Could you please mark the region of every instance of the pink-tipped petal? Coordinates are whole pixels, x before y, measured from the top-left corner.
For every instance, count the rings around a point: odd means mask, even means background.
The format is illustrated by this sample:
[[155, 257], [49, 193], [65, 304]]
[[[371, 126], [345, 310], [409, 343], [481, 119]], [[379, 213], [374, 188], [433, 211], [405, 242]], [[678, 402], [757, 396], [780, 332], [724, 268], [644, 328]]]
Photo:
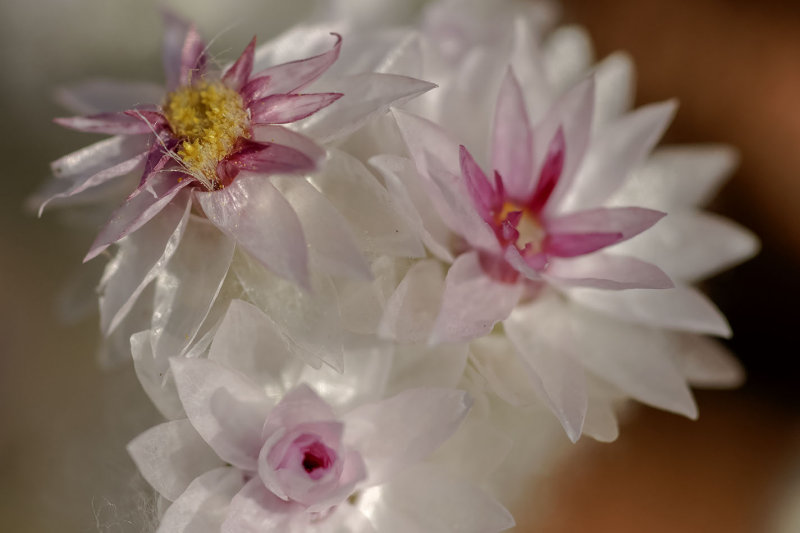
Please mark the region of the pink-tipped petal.
[[282, 124], [294, 122], [309, 116], [326, 107], [342, 97], [343, 93], [312, 93], [310, 94], [276, 94], [254, 101], [248, 107], [251, 113], [251, 120], [253, 124]]
[[590, 287], [611, 290], [640, 289], [668, 289], [675, 286], [668, 276], [656, 266], [632, 257], [599, 252], [594, 254], [572, 258], [564, 259], [556, 258], [552, 259], [545, 273], [546, 277], [553, 283], [557, 285], [580, 287]]
[[481, 264], [478, 252], [472, 251], [458, 257], [447, 273], [441, 307], [429, 340], [431, 344], [468, 341], [489, 334], [496, 323], [506, 318], [519, 300], [523, 289], [522, 284], [497, 282], [485, 272]]
[[342, 39], [340, 35], [334, 34], [336, 41], [331, 50], [313, 57], [273, 66], [253, 75], [253, 79], [242, 88], [242, 95], [246, 101], [257, 100], [273, 94], [285, 94], [298, 91], [318, 78], [335, 62], [339, 55]]
[[280, 276], [304, 287], [309, 287], [308, 252], [301, 224], [293, 208], [265, 176], [244, 175], [237, 178], [233, 184], [219, 191], [195, 193], [195, 197], [210, 220], [268, 268]]
[[492, 163], [494, 168], [502, 177], [509, 196], [516, 201], [524, 200], [533, 180], [533, 136], [527, 110], [521, 88], [513, 70], [509, 67], [500, 89], [495, 112], [492, 140]]
[[462, 144], [459, 148], [461, 172], [464, 178], [475, 207], [483, 219], [488, 223], [494, 224], [492, 213], [499, 210], [502, 206], [503, 198], [498, 196], [492, 187], [483, 171], [466, 148]]
[[132, 193], [120, 207], [115, 210], [110, 219], [97, 236], [84, 260], [88, 261], [97, 256], [110, 245], [137, 229], [151, 219], [179, 194], [181, 190], [193, 181], [189, 179], [181, 179], [179, 175], [167, 173], [155, 174], [146, 184], [141, 186]]
[[543, 244], [543, 250], [546, 254], [557, 257], [566, 258], [570, 258], [588, 254], [612, 245], [622, 240], [622, 233], [579, 233], [573, 234], [565, 233], [548, 235]]
[[258, 385], [243, 375], [207, 359], [172, 357], [170, 363], [180, 398], [189, 419], [196, 430], [221, 459], [245, 471], [255, 471], [260, 450], [263, 444], [261, 429], [273, 404]]
[[205, 53], [206, 46], [199, 34], [195, 25], [192, 24], [188, 30], [181, 52], [180, 81], [180, 85], [188, 85], [201, 78], [205, 73], [207, 59]]
[[540, 212], [547, 203], [558, 184], [564, 170], [565, 154], [566, 149], [563, 129], [559, 128], [551, 141], [542, 166], [534, 193], [528, 204], [529, 209], [536, 213]]
[[304, 154], [318, 165], [325, 156], [325, 149], [323, 148], [313, 140], [305, 135], [296, 132], [282, 126], [272, 125], [254, 125], [252, 129], [252, 140], [264, 144], [277, 144], [291, 148]]
[[254, 55], [256, 41], [256, 37], [253, 38], [238, 59], [224, 73], [222, 79], [227, 86], [234, 90], [239, 91], [248, 81], [253, 69]]
[[162, 55], [167, 87], [168, 90], [174, 90], [181, 82], [183, 49], [191, 26], [190, 23], [170, 10], [163, 9], [162, 14], [164, 21], [165, 28]]
[[145, 123], [132, 117], [127, 112], [117, 112], [115, 113], [103, 113], [85, 116], [55, 118], [54, 122], [64, 127], [79, 131], [91, 133], [101, 133], [115, 135], [127, 135], [146, 134], [152, 132], [151, 128]]
[[620, 234], [620, 240], [627, 240], [646, 230], [667, 215], [660, 211], [636, 207], [621, 207], [619, 208], [600, 208], [582, 211], [548, 220], [546, 226], [548, 234], [613, 233]]
[[273, 143], [261, 143], [248, 140], [240, 141], [240, 146], [235, 154], [220, 162], [217, 169], [219, 175], [227, 182], [231, 182], [238, 173], [244, 171], [267, 175], [272, 174], [294, 174], [310, 172], [316, 168], [316, 162], [304, 153], [290, 147]]

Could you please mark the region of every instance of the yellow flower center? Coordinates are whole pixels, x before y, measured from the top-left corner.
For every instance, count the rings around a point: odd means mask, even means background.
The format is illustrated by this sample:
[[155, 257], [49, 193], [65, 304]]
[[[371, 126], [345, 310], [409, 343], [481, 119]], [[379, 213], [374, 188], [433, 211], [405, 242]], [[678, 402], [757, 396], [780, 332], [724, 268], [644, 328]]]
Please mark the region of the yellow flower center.
[[518, 248], [523, 249], [525, 245], [530, 243], [530, 253], [537, 253], [541, 251], [543, 241], [546, 236], [546, 232], [536, 216], [527, 209], [511, 202], [504, 202], [501, 210], [496, 215], [496, 220], [498, 224], [502, 224], [510, 213], [518, 211], [522, 211], [522, 216], [516, 228], [519, 234], [516, 244]]
[[182, 141], [176, 153], [186, 167], [188, 173], [200, 180], [209, 189], [215, 188], [217, 178], [216, 171], [218, 163], [230, 154], [239, 138], [249, 137], [249, 118], [241, 97], [237, 92], [223, 85], [220, 81], [212, 82], [201, 81], [192, 85], [183, 86], [168, 94], [164, 106], [164, 114], [174, 135]]

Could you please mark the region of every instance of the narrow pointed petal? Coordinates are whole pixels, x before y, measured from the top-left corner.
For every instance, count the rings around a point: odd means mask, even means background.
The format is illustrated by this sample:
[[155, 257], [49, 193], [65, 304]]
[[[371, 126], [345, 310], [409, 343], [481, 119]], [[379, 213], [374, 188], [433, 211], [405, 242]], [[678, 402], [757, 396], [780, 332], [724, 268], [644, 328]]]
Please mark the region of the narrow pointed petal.
[[107, 79], [92, 79], [80, 83], [58, 88], [55, 94], [55, 99], [72, 113], [86, 115], [108, 112], [115, 112], [121, 109], [129, 109], [149, 104], [155, 104], [161, 102], [164, 97], [164, 87], [152, 83], [120, 81]]
[[598, 208], [561, 216], [547, 221], [546, 225], [547, 233], [552, 234], [608, 233], [620, 233], [620, 241], [629, 239], [648, 229], [664, 217], [666, 213], [658, 211], [636, 207], [621, 207], [619, 208]]
[[572, 313], [572, 338], [576, 348], [575, 353], [585, 367], [599, 377], [607, 381], [638, 401], [692, 418], [697, 417], [697, 407], [685, 379], [676, 366], [674, 355], [679, 348], [676, 335], [660, 329], [622, 322], [573, 305]]
[[254, 533], [258, 532], [271, 533], [277, 533], [281, 531], [292, 531], [292, 523], [298, 516], [302, 519], [305, 509], [302, 505], [281, 499], [265, 487], [259, 476], [249, 481], [232, 499], [227, 514], [217, 533]]
[[571, 344], [570, 324], [556, 295], [548, 295], [539, 298], [530, 304], [516, 308], [503, 323], [506, 334], [530, 372], [535, 390], [555, 414], [571, 441], [576, 442], [581, 434], [588, 407], [588, 397], [586, 381], [582, 367], [568, 351]]
[[282, 126], [272, 125], [254, 125], [252, 129], [252, 140], [264, 144], [277, 144], [294, 149], [299, 152], [304, 154], [318, 165], [325, 156], [325, 150], [316, 142], [307, 136], [296, 132]]
[[220, 458], [242, 470], [254, 472], [257, 468], [257, 459], [262, 446], [261, 429], [273, 405], [261, 388], [242, 374], [233, 371], [213, 361], [202, 359], [174, 358], [169, 359], [181, 400], [189, 419], [196, 430]]
[[201, 79], [205, 73], [207, 59], [205, 55], [205, 50], [206, 46], [199, 34], [195, 25], [192, 24], [186, 33], [186, 37], [181, 50], [180, 85], [189, 85], [195, 80]]
[[574, 258], [562, 259], [553, 259], [544, 274], [551, 282], [557, 285], [577, 287], [591, 287], [610, 290], [641, 289], [671, 289], [674, 285], [668, 276], [656, 266], [632, 257], [599, 252], [593, 254]]
[[134, 370], [143, 390], [159, 412], [168, 420], [175, 420], [185, 418], [186, 414], [180, 401], [169, 364], [169, 360], [165, 357], [155, 358], [153, 354], [151, 339], [151, 331], [147, 329], [130, 335], [129, 350], [134, 366]]
[[745, 379], [745, 370], [735, 356], [720, 343], [702, 336], [701, 335], [681, 335], [680, 348], [677, 352], [678, 368], [692, 386], [703, 388], [729, 388], [741, 386]]
[[98, 142], [66, 155], [52, 162], [50, 166], [55, 178], [63, 178], [76, 180], [83, 176], [87, 177], [119, 164], [147, 150], [148, 146], [147, 140], [139, 137], [117, 136]]
[[271, 143], [267, 144], [246, 140], [241, 142], [240, 149], [233, 155], [219, 163], [217, 170], [220, 176], [225, 176], [231, 179], [243, 171], [247, 171], [262, 174], [293, 174], [311, 172], [316, 168], [316, 162], [305, 154], [293, 148], [278, 144]]
[[462, 144], [460, 147], [460, 162], [461, 172], [466, 182], [467, 188], [472, 198], [474, 206], [483, 219], [488, 223], [494, 223], [492, 213], [499, 210], [502, 205], [503, 198], [498, 196], [480, 167], [466, 148]]
[[228, 507], [232, 499], [245, 484], [244, 475], [232, 467], [223, 467], [207, 472], [194, 480], [180, 497], [167, 509], [162, 518], [156, 533], [219, 533], [226, 516]]
[[242, 90], [242, 94], [246, 101], [251, 101], [260, 99], [270, 95], [291, 93], [300, 90], [321, 76], [337, 59], [340, 51], [342, 39], [340, 35], [333, 34], [336, 40], [334, 45], [329, 51], [313, 57], [282, 64], [271, 67], [254, 74], [250, 82], [246, 84]]
[[189, 196], [186, 194], [184, 206], [174, 202], [170, 204], [148, 223], [120, 243], [119, 249], [114, 257], [107, 265], [100, 286], [101, 292], [99, 297], [100, 325], [103, 334], [108, 335], [120, 324], [144, 289], [163, 269], [175, 252], [182, 237], [188, 221], [190, 210]]
[[55, 200], [71, 197], [91, 188], [100, 186], [110, 180], [130, 173], [141, 168], [147, 156], [146, 152], [142, 152], [126, 160], [93, 174], [86, 174], [73, 178], [74, 182], [69, 188], [61, 192], [51, 195], [40, 204], [38, 210], [40, 216], [48, 204]]
[[343, 96], [343, 93], [312, 93], [308, 94], [279, 94], [271, 95], [251, 103], [248, 107], [251, 113], [251, 120], [253, 124], [284, 124], [294, 122], [305, 118], [330, 105]]
[[619, 119], [610, 125], [599, 135], [595, 138], [572, 188], [564, 198], [562, 205], [563, 211], [573, 211], [603, 204], [612, 195], [618, 190], [629, 177], [634, 168], [643, 161], [660, 139], [675, 114], [677, 104], [674, 100], [645, 106]]
[[675, 279], [690, 282], [701, 280], [754, 256], [759, 250], [759, 240], [752, 232], [729, 220], [714, 214], [694, 211], [685, 211], [672, 214], [637, 239], [621, 244], [618, 250], [622, 253], [629, 254], [659, 265], [668, 274]]
[[97, 236], [83, 262], [90, 260], [98, 255], [110, 245], [139, 228], [151, 219], [179, 194], [181, 190], [192, 182], [188, 179], [181, 180], [176, 174], [163, 173], [154, 175], [146, 184], [141, 186], [112, 214], [111, 218]]
[[240, 91], [248, 81], [253, 68], [255, 47], [256, 43], [256, 38], [254, 36], [241, 55], [224, 73], [222, 79], [227, 86], [236, 91]]
[[304, 287], [309, 287], [308, 256], [306, 243], [301, 224], [293, 208], [267, 178], [256, 175], [242, 175], [231, 185], [219, 191], [195, 193], [195, 197], [210, 220], [273, 272]]
[[519, 300], [523, 289], [522, 284], [514, 283], [503, 283], [494, 280], [485, 273], [481, 265], [478, 253], [473, 251], [459, 256], [450, 268], [445, 279], [445, 286], [440, 311], [432, 330], [429, 343], [456, 342], [467, 341], [488, 334], [496, 323], [506, 318]]
[[473, 402], [465, 391], [432, 388], [428, 389], [411, 389], [375, 404], [369, 404], [355, 409], [344, 416], [345, 430], [344, 443], [357, 447], [367, 467], [369, 485], [378, 485], [389, 480], [396, 474], [424, 459], [436, 450], [456, 431], [471, 407]]
[[384, 338], [404, 342], [423, 342], [427, 340], [438, 313], [444, 287], [444, 276], [441, 264], [434, 260], [421, 260], [411, 267], [386, 303], [383, 315], [378, 330], [379, 335]]
[[171, 11], [164, 9], [162, 12], [165, 27], [163, 49], [162, 53], [165, 76], [167, 83], [167, 89], [171, 91], [181, 84], [183, 56], [184, 46], [191, 28], [191, 24], [176, 14]]
[[344, 94], [336, 103], [310, 116], [297, 125], [298, 130], [325, 144], [332, 143], [345, 138], [366, 124], [374, 118], [388, 112], [390, 108], [399, 106], [435, 87], [432, 83], [400, 75], [380, 73], [363, 73], [325, 81], [320, 87], [329, 92]]
[[541, 211], [547, 204], [549, 200], [560, 180], [564, 171], [566, 144], [563, 129], [559, 128], [550, 142], [549, 148], [547, 152], [536, 183], [536, 187], [531, 198], [527, 201], [529, 209], [537, 213]]
[[616, 52], [611, 54], [598, 63], [595, 68], [596, 90], [596, 102], [595, 106], [596, 112], [593, 126], [596, 133], [602, 131], [604, 127], [632, 109], [634, 103], [635, 81], [635, 69], [632, 58], [625, 52]]
[[186, 489], [193, 480], [208, 471], [225, 465], [222, 461], [205, 442], [186, 418], [161, 424], [146, 431], [135, 438], [127, 446], [127, 450], [145, 480], [161, 495], [171, 501], [175, 501]]
[[182, 354], [191, 344], [208, 314], [229, 269], [235, 247], [234, 242], [205, 219], [196, 216], [191, 218], [181, 239], [180, 245], [169, 262], [157, 278], [153, 313], [151, 322], [153, 351], [156, 358], [166, 358]]
[[674, 288], [658, 291], [643, 290], [623, 291], [601, 291], [589, 289], [576, 289], [570, 292], [570, 298], [588, 307], [625, 321], [669, 329], [727, 337], [731, 337], [731, 329], [726, 319], [713, 303], [697, 289], [686, 286], [679, 286]]
[[118, 112], [114, 113], [103, 113], [85, 116], [55, 118], [54, 122], [64, 127], [79, 131], [91, 133], [101, 133], [115, 135], [131, 135], [152, 133], [150, 127], [145, 123], [132, 117], [124, 112]]
[[[383, 533], [403, 533], [413, 531], [432, 533], [449, 533], [455, 531], [466, 533], [496, 533], [512, 528], [515, 524], [512, 514], [493, 498], [476, 486], [448, 476], [428, 465], [420, 465], [399, 476], [386, 485], [367, 490], [363, 495], [363, 512], [369, 517], [377, 530]], [[379, 505], [368, 505], [377, 500]]]
[[420, 117], [403, 112], [394, 111], [397, 122], [406, 145], [420, 175], [425, 181], [427, 191], [434, 206], [443, 220], [453, 232], [460, 235], [477, 248], [489, 251], [499, 251], [499, 245], [496, 237], [490, 226], [481, 218], [474, 205], [461, 174], [458, 145], [438, 126]]
[[546, 255], [563, 258], [570, 258], [588, 254], [612, 245], [620, 241], [623, 237], [621, 233], [581, 233], [575, 234], [564, 233], [560, 234], [548, 235], [543, 244], [543, 250]]
[[[589, 77], [575, 85], [559, 98], [544, 117], [534, 128], [534, 150], [536, 155], [534, 171], [541, 178], [547, 162], [560, 151], [553, 148], [560, 143], [558, 130], [563, 131], [563, 165], [557, 181], [544, 207], [547, 216], [565, 211], [559, 207], [564, 195], [571, 191], [575, 175], [582, 166], [585, 155], [590, 143], [594, 106], [595, 83], [593, 77]], [[531, 183], [530, 195], [535, 190], [533, 186], [538, 186], [538, 181]]]
[[521, 87], [512, 69], [509, 68], [501, 86], [495, 113], [492, 140], [492, 166], [502, 176], [505, 187], [510, 197], [520, 201], [530, 189], [530, 185], [533, 180], [533, 136]]
[[325, 196], [303, 179], [287, 178], [277, 178], [273, 181], [296, 212], [300, 222], [309, 248], [311, 260], [315, 262], [326, 272], [332, 275], [370, 281], [372, 275], [368, 264], [358, 247], [356, 238], [345, 219]]

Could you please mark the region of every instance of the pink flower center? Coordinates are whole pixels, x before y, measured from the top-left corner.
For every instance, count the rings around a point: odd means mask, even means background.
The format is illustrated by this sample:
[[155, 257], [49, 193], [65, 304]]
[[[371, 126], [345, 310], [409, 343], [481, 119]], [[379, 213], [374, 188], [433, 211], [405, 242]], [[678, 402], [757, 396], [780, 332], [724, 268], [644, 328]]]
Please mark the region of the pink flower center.
[[509, 201], [505, 201], [500, 211], [494, 214], [496, 232], [501, 243], [514, 245], [522, 252], [526, 254], [533, 254], [541, 252], [546, 235], [546, 231], [536, 215], [529, 208], [523, 207]]
[[312, 480], [317, 480], [324, 476], [337, 460], [337, 455], [335, 451], [324, 444], [314, 435], [305, 434], [298, 437], [293, 444], [301, 453], [301, 466]]

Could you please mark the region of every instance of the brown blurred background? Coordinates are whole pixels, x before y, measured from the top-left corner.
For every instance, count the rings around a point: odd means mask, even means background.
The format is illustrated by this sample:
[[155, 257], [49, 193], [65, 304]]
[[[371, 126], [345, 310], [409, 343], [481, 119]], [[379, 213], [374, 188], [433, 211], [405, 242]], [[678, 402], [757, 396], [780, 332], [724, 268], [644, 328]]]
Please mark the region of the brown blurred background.
[[[800, 4], [788, 0], [565, 0], [565, 20], [588, 26], [600, 58], [619, 48], [631, 52], [638, 70], [639, 101], [643, 103], [678, 96], [682, 107], [667, 139], [671, 142], [728, 142], [742, 150], [742, 167], [712, 208], [740, 221], [762, 236], [764, 248], [760, 257], [707, 283], [708, 291], [730, 319], [736, 335], [730, 344], [748, 368], [749, 382], [736, 392], [707, 392], [698, 394], [701, 417], [696, 423], [641, 407], [611, 446], [582, 440], [574, 459], [553, 475], [553, 488], [519, 513], [520, 530], [552, 533], [583, 532], [788, 533], [799, 529], [780, 529], [781, 516], [800, 503], [800, 463], [800, 415], [796, 331], [800, 288], [796, 274], [800, 256], [800, 29]], [[128, 368], [104, 372], [95, 363], [96, 318], [65, 324], [57, 317], [57, 295], [81, 269], [80, 258], [91, 237], [51, 215], [40, 221], [21, 212], [23, 201], [47, 175], [47, 162], [86, 143], [86, 136], [65, 134], [48, 121], [60, 111], [50, 101], [53, 86], [97, 74], [160, 80], [158, 53], [161, 27], [152, 0], [50, 0], [26, 4], [0, 3], [0, 56], [5, 72], [0, 91], [0, 160], [5, 186], [0, 201], [0, 278], [4, 283], [0, 343], [0, 531], [21, 532], [140, 531], [135, 475], [123, 449], [126, 441], [156, 420]], [[266, 35], [309, 12], [310, 1], [285, 3], [231, 0], [226, 20], [209, 8], [193, 7], [202, 28], [210, 35], [244, 13], [259, 13], [236, 31]], [[240, 48], [240, 40], [228, 34], [221, 37], [222, 47]], [[203, 4], [175, 0], [180, 7]]]

